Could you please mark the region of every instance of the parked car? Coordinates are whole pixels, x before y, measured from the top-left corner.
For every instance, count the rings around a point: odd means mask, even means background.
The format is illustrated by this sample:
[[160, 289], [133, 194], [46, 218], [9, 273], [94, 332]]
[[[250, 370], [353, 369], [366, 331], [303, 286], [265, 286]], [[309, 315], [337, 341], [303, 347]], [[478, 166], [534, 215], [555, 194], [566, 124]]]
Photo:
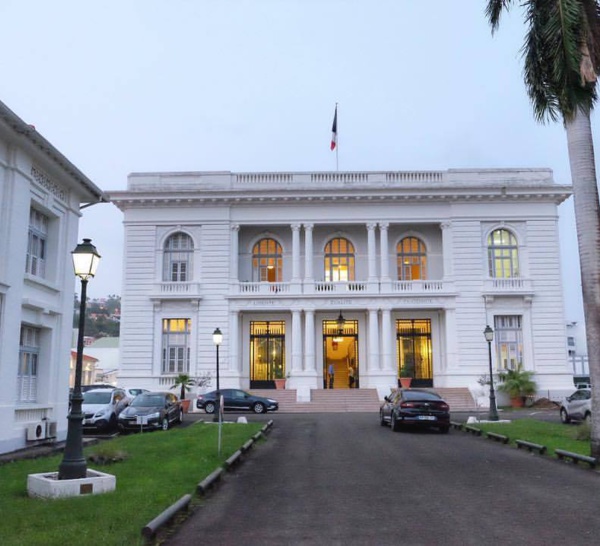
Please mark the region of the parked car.
[[573, 420], [579, 421], [590, 420], [592, 415], [591, 406], [591, 390], [588, 388], [579, 388], [574, 393], [569, 396], [564, 398], [560, 407], [560, 416], [562, 423], [569, 423]]
[[[273, 399], [253, 395], [245, 391], [238, 389], [220, 389], [220, 392], [223, 397], [223, 407], [224, 411], [251, 411], [258, 414], [278, 410], [278, 402]], [[213, 391], [208, 393], [197, 395], [196, 408], [204, 410], [207, 414], [212, 414], [216, 411], [217, 401], [217, 391]]]
[[175, 394], [168, 392], [144, 392], [135, 397], [129, 406], [119, 415], [118, 422], [120, 431], [138, 431], [144, 429], [158, 429], [167, 430], [174, 424], [183, 423], [183, 409], [180, 401]]
[[139, 388], [123, 388], [127, 396], [130, 400], [131, 401], [138, 395], [143, 393], [150, 392], [150, 390], [149, 389]]
[[83, 394], [82, 410], [83, 416], [83, 428], [94, 428], [103, 431], [116, 428], [118, 415], [128, 406], [129, 402], [124, 390], [112, 387], [108, 388], [103, 388], [87, 390]]
[[450, 426], [450, 407], [436, 392], [420, 389], [404, 389], [400, 388], [390, 395], [385, 397], [380, 410], [380, 424], [384, 426], [389, 425], [393, 431], [397, 431], [405, 425], [411, 426], [428, 427], [438, 428], [441, 433], [448, 433]]

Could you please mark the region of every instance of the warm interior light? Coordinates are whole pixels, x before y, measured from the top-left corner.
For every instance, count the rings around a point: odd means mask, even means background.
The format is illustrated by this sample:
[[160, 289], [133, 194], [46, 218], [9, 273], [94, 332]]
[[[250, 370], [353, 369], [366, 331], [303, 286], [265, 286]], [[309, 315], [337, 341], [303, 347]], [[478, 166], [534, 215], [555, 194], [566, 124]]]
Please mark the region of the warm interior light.
[[332, 341], [336, 343], [339, 343], [344, 341], [344, 337], [342, 336], [336, 336], [332, 338]]
[[95, 246], [91, 243], [91, 239], [87, 239], [83, 238], [83, 243], [78, 244], [76, 248], [72, 252], [72, 258], [75, 275], [86, 281], [95, 276], [96, 271], [101, 257], [98, 253]]
[[219, 328], [216, 328], [214, 332], [213, 333], [213, 340], [214, 344], [218, 346], [219, 345], [221, 344], [223, 337], [223, 336]]

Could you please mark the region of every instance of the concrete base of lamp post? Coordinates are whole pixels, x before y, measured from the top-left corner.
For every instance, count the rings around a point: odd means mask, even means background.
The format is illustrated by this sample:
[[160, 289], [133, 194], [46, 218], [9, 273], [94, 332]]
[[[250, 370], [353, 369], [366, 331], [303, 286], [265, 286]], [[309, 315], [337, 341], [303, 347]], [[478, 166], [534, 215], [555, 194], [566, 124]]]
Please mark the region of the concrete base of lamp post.
[[87, 474], [85, 478], [75, 479], [58, 479], [58, 472], [52, 472], [28, 475], [27, 484], [28, 495], [31, 497], [37, 497], [54, 499], [105, 493], [116, 490], [116, 477], [96, 470], [87, 469]]

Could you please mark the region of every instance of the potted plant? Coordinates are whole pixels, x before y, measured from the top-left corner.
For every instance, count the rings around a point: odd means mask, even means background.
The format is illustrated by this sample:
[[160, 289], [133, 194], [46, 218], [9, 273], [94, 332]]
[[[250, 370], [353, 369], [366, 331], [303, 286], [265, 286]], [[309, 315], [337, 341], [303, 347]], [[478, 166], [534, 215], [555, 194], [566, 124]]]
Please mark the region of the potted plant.
[[535, 372], [523, 369], [522, 363], [518, 363], [514, 369], [509, 369], [503, 372], [499, 373], [498, 378], [499, 379], [498, 390], [505, 393], [510, 397], [512, 407], [523, 407], [525, 398], [536, 393], [537, 389], [537, 385], [533, 378]]
[[195, 379], [194, 379], [187, 374], [180, 374], [174, 379], [174, 384], [170, 387], [171, 389], [179, 387], [180, 389], [180, 398], [184, 412], [187, 413], [189, 409], [190, 400], [185, 398], [186, 394], [186, 391], [190, 391], [191, 389], [196, 383]]
[[414, 374], [414, 366], [410, 363], [405, 363], [402, 367], [400, 371], [400, 386], [403, 388], [410, 388]]

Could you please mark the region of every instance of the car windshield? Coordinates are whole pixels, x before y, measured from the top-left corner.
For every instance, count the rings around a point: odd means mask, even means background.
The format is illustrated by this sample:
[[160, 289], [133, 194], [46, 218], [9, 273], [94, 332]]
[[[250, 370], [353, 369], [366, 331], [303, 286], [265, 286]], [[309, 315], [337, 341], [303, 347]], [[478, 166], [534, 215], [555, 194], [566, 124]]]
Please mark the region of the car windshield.
[[437, 394], [425, 391], [405, 391], [402, 397], [406, 400], [433, 400], [438, 401], [441, 399]]
[[112, 391], [100, 392], [86, 391], [88, 392], [83, 393], [83, 399], [84, 397], [83, 404], [109, 404], [111, 400]]
[[163, 396], [159, 395], [149, 395], [143, 394], [136, 397], [131, 404], [131, 406], [138, 407], [144, 407], [163, 406], [165, 402]]

